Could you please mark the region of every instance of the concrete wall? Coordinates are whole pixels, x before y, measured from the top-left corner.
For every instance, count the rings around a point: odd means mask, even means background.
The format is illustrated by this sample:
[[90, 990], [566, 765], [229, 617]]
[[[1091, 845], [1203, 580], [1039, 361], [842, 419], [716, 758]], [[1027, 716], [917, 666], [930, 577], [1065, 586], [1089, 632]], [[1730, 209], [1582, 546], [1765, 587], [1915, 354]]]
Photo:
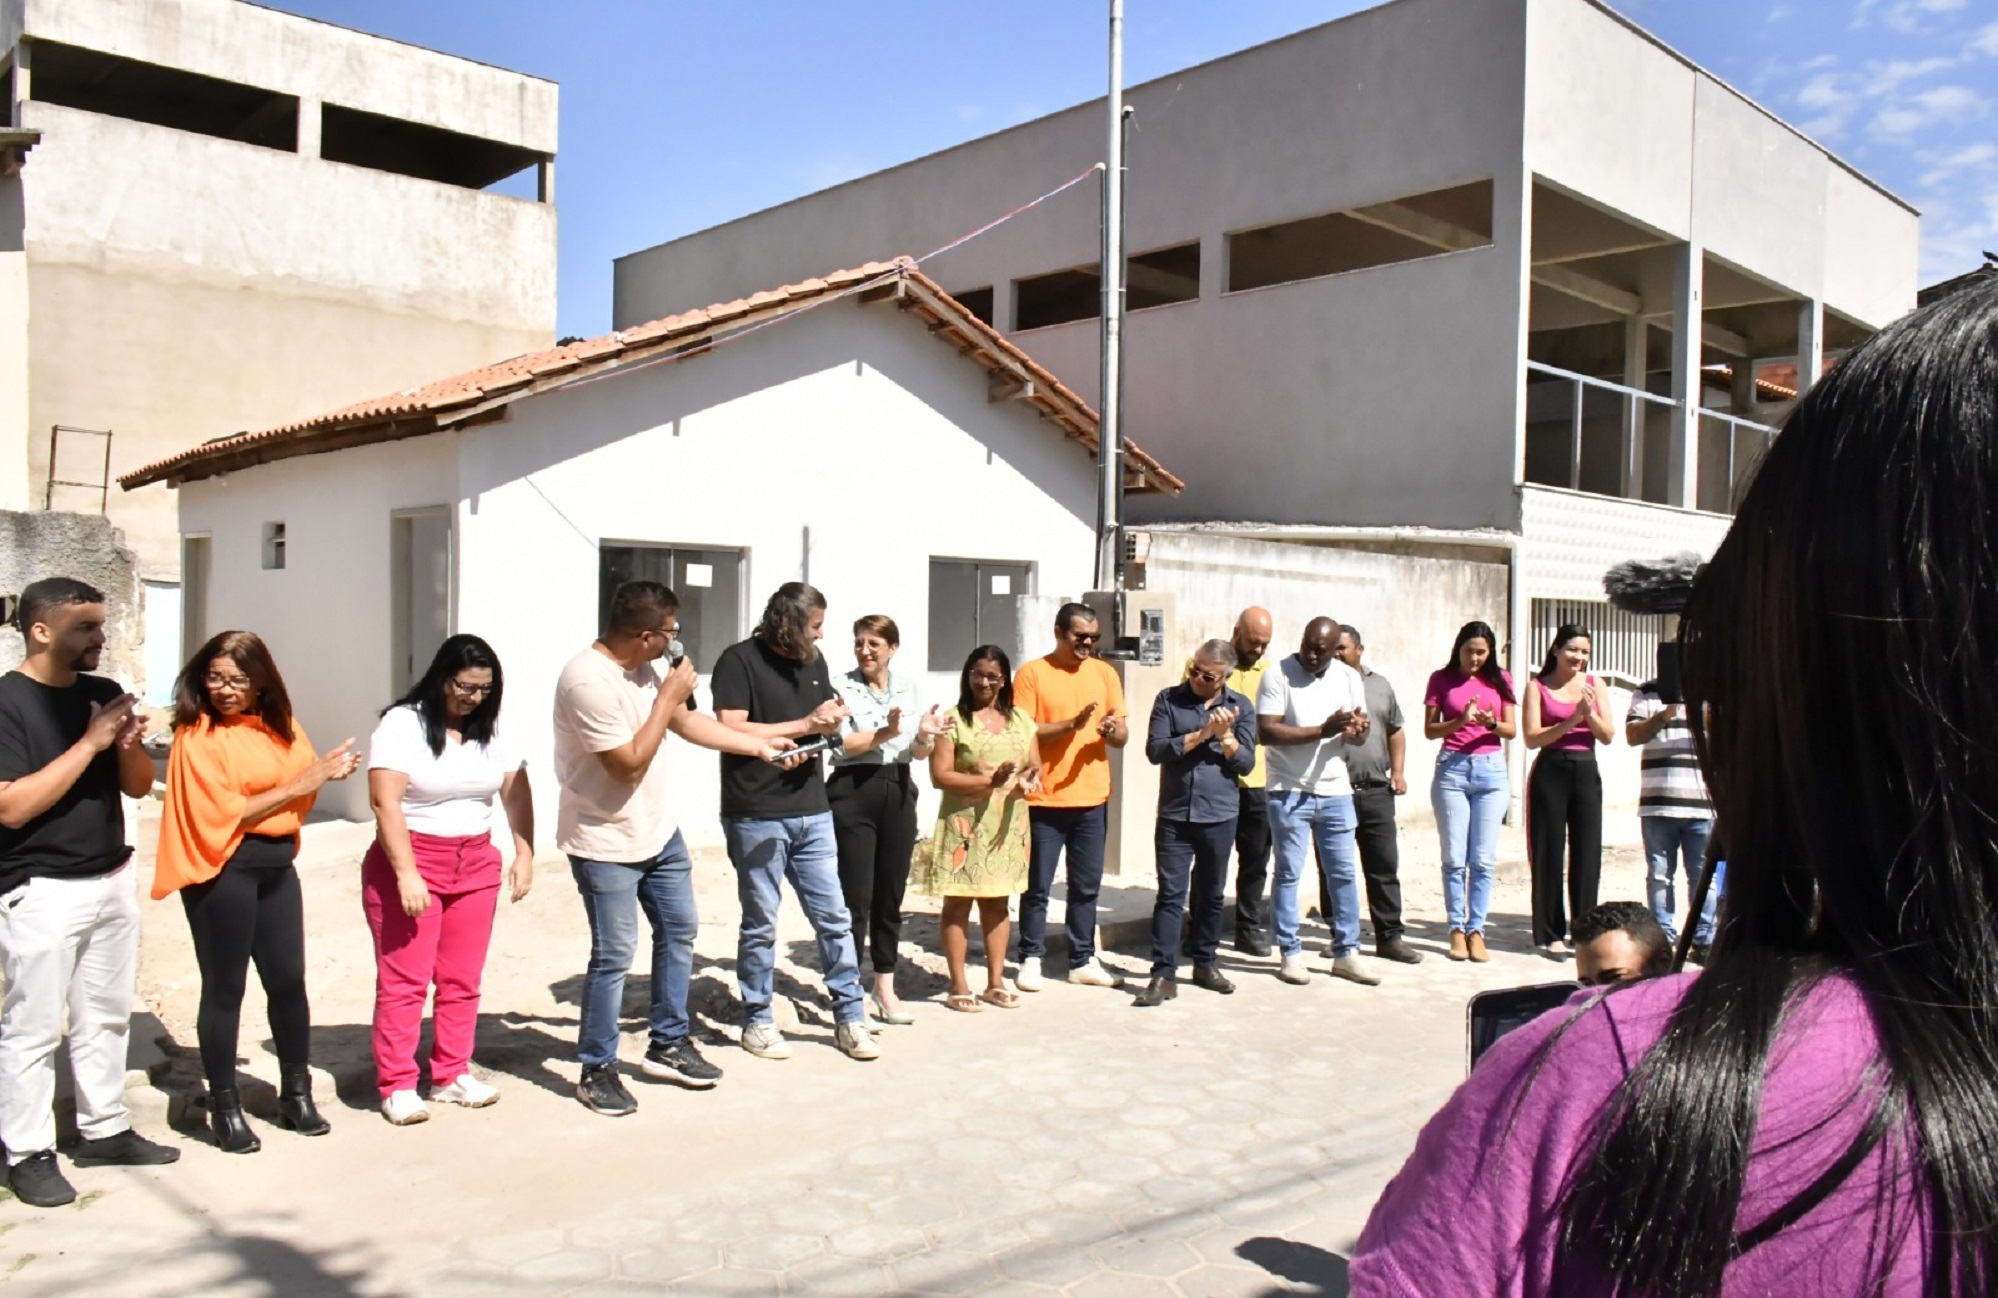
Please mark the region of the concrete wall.
[[[107, 595], [107, 641], [99, 671], [137, 692], [145, 686], [145, 647], [143, 637], [143, 605], [136, 560], [118, 532], [101, 516], [67, 513], [0, 511], [0, 595], [15, 597], [32, 581], [55, 576], [71, 577], [97, 587]], [[10, 622], [0, 626], [0, 672], [19, 665], [24, 652], [21, 634]]]
[[[388, 537], [392, 508], [453, 505], [459, 562], [456, 628], [488, 637], [507, 664], [506, 724], [527, 746], [545, 827], [553, 821], [549, 696], [558, 669], [597, 634], [597, 538], [746, 549], [745, 629], [775, 585], [807, 574], [830, 598], [825, 655], [837, 671], [852, 666], [846, 627], [862, 613], [888, 612], [902, 627], [901, 665], [920, 673], [926, 662], [928, 560], [932, 556], [1033, 560], [1043, 594], [1081, 594], [1093, 563], [1092, 461], [1019, 403], [989, 404], [983, 375], [887, 306], [831, 306], [705, 355], [517, 403], [503, 425], [274, 464], [182, 488], [183, 527], [215, 534], [215, 585], [228, 612], [210, 612], [211, 627], [249, 618], [270, 632], [307, 726], [328, 741], [371, 730], [373, 712], [388, 701]], [[718, 759], [678, 741], [668, 748], [676, 809], [693, 844], [718, 845]], [[262, 522], [283, 518], [293, 552], [286, 572], [261, 571], [256, 560]], [[359, 787], [329, 793], [323, 808], [365, 815]], [[925, 677], [930, 702], [955, 701], [955, 674]]]
[[[25, 448], [29, 440], [29, 288], [27, 258], [20, 244], [20, 181], [16, 178], [0, 179], [0, 509], [25, 509], [29, 507], [29, 476]], [[23, 453], [7, 453], [15, 448]]]
[[1295, 653], [1305, 625], [1316, 616], [1329, 616], [1359, 628], [1367, 645], [1366, 663], [1393, 683], [1408, 723], [1406, 769], [1411, 791], [1400, 813], [1404, 825], [1431, 822], [1427, 789], [1439, 745], [1421, 736], [1421, 701], [1428, 676], [1447, 661], [1456, 632], [1467, 620], [1484, 620], [1505, 637], [1508, 618], [1508, 568], [1502, 560], [1483, 562], [1194, 533], [1153, 530], [1145, 575], [1147, 587], [1173, 591], [1179, 609], [1171, 660], [1182, 661], [1205, 639], [1228, 636], [1242, 608], [1257, 603], [1272, 610], [1275, 621], [1272, 658]]
[[[1404, 0], [1132, 89], [1138, 124], [1129, 150], [1128, 243], [1133, 252], [1199, 239], [1202, 245], [1202, 299], [1132, 315], [1127, 336], [1127, 431], [1190, 482], [1183, 498], [1132, 500], [1137, 520], [1211, 518], [1516, 526], [1512, 456], [1518, 424], [1523, 196], [1520, 157], [1525, 1]], [[614, 318], [620, 326], [887, 254], [932, 249], [1074, 175], [1101, 156], [1102, 107], [1092, 103], [618, 261]], [[1224, 296], [1227, 233], [1489, 178], [1495, 183], [1496, 237], [1491, 248]], [[1089, 183], [929, 264], [948, 289], [996, 286], [998, 326], [1011, 328], [1011, 280], [1097, 259], [1097, 189]], [[1095, 392], [1096, 326], [1092, 321], [1023, 333], [1018, 341], [1085, 395]]]
[[[1677, 239], [1695, 239], [1710, 253], [1759, 278], [1877, 328], [1913, 307], [1919, 234], [1917, 213], [1780, 119], [1591, 0], [1528, 0], [1525, 159], [1534, 174]], [[1669, 310], [1669, 297], [1650, 306]]]
[[[555, 215], [553, 207], [30, 101], [27, 124], [45, 133], [24, 170], [31, 352], [26, 459], [35, 504], [47, 474], [47, 431], [54, 423], [114, 431], [113, 476], [219, 435], [274, 425], [426, 381], [551, 343], [555, 309]], [[157, 485], [128, 496], [113, 486], [111, 516], [128, 534], [149, 578], [178, 573], [173, 496]], [[96, 501], [71, 492], [57, 505], [96, 509]]]
[[439, 127], [551, 154], [556, 151], [557, 87], [552, 82], [238, 0], [7, 0], [8, 18], [0, 18], [0, 36], [8, 35], [9, 19], [28, 35]]

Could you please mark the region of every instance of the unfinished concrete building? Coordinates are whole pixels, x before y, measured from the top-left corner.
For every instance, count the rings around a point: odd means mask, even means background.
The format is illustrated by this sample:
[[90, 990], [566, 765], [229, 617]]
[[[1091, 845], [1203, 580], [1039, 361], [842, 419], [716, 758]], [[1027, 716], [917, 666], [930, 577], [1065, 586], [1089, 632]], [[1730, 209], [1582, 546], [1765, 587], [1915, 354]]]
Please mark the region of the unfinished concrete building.
[[[170, 637], [184, 555], [171, 491], [104, 492], [115, 476], [217, 434], [281, 423], [549, 344], [554, 337], [556, 221], [552, 192], [558, 95], [554, 83], [234, 0], [0, 0], [0, 439], [0, 507], [107, 512], [136, 550]], [[203, 580], [201, 537], [185, 539], [187, 581]]]
[[[1511, 639], [1514, 670], [1534, 667], [1559, 621], [1593, 628], [1598, 667], [1626, 681], [1649, 674], [1661, 626], [1607, 609], [1599, 577], [1613, 561], [1714, 545], [1785, 401], [1834, 354], [1913, 306], [1919, 217], [1911, 207], [1754, 102], [1595, 0], [1401, 0], [1138, 86], [1129, 91], [1126, 430], [1187, 477], [1184, 494], [1131, 499], [1130, 516], [1153, 531], [1148, 580], [1175, 590], [1183, 635], [1225, 634], [1234, 609], [1281, 594], [1298, 608], [1376, 619], [1369, 658], [1410, 689], [1441, 661], [1458, 622], [1482, 617]], [[1102, 158], [1105, 109], [1099, 100], [622, 258], [615, 267], [615, 324], [733, 297], [749, 286], [877, 256], [937, 249]], [[1099, 221], [1093, 188], [1083, 187], [929, 262], [925, 269], [1091, 400], [1097, 379]], [[1420, 586], [1386, 560], [1400, 555], [1450, 561]], [[1009, 559], [998, 537], [973, 559]]]

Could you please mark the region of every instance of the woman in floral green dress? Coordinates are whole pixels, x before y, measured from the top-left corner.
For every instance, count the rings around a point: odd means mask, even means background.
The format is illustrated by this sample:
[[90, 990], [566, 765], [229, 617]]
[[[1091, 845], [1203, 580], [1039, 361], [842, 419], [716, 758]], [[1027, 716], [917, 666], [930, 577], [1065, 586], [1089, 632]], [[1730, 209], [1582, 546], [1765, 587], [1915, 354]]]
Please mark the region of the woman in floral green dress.
[[[951, 979], [948, 1008], [973, 1013], [988, 1005], [1018, 1009], [1019, 995], [1005, 984], [1004, 967], [1009, 935], [1008, 900], [1024, 889], [1028, 878], [1029, 834], [1026, 794], [1039, 788], [1041, 769], [1034, 721], [1012, 705], [1011, 663], [1003, 649], [988, 644], [972, 650], [961, 672], [959, 700], [949, 730], [939, 736], [930, 758], [931, 779], [943, 796], [922, 888], [943, 900], [940, 928]], [[982, 995], [973, 996], [967, 977], [970, 914], [974, 900], [980, 909], [989, 985]]]

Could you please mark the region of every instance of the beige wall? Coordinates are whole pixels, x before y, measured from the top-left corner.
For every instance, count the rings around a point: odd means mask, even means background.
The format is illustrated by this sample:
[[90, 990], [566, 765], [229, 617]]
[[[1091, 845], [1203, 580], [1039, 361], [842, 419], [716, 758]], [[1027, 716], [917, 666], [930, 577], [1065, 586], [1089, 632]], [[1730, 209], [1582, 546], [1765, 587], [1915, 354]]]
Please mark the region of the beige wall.
[[431, 125], [552, 154], [556, 150], [557, 86], [552, 82], [238, 0], [6, 0], [0, 7], [0, 35], [23, 31], [28, 35]]
[[[231, 287], [119, 275], [80, 266], [35, 264], [28, 275], [34, 304], [28, 461], [36, 508], [47, 473], [48, 428], [54, 423], [113, 430], [112, 477], [222, 435], [270, 426], [433, 379], [546, 344], [548, 333], [375, 309], [359, 303], [328, 300], [296, 282]], [[107, 513], [126, 534], [147, 578], [171, 578], [179, 572], [177, 496], [162, 483], [126, 493], [113, 482]], [[96, 512], [95, 493], [58, 488], [55, 507]], [[79, 439], [78, 454], [97, 453], [97, 439]], [[62, 477], [76, 476], [66, 441]], [[101, 462], [83, 465], [93, 478]]]
[[[0, 444], [0, 458], [25, 465], [29, 504], [40, 505], [52, 424], [113, 430], [113, 477], [212, 438], [281, 424], [546, 346], [554, 339], [556, 214], [550, 206], [33, 102], [28, 123], [45, 134], [20, 175], [25, 211], [30, 354], [25, 443]], [[174, 496], [159, 485], [128, 496], [113, 485], [109, 510], [152, 579], [178, 573]], [[96, 511], [93, 493], [60, 490], [56, 506]], [[62, 476], [96, 478], [101, 458], [77, 473], [64, 446]]]

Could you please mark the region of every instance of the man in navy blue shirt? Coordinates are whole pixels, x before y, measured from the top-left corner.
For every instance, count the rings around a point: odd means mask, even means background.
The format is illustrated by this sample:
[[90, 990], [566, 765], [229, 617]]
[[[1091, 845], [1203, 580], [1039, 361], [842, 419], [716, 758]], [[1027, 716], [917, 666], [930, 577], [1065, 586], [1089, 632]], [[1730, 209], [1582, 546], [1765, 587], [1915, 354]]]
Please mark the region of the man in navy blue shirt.
[[1235, 651], [1228, 640], [1212, 639], [1198, 649], [1186, 681], [1160, 692], [1153, 706], [1146, 745], [1146, 757], [1161, 768], [1155, 844], [1158, 886], [1152, 921], [1153, 962], [1150, 981], [1134, 1002], [1144, 1008], [1176, 997], [1177, 960], [1190, 891], [1194, 933], [1191, 945], [1195, 985], [1226, 995], [1235, 988], [1216, 966], [1229, 854], [1233, 846], [1240, 800], [1236, 779], [1250, 772], [1255, 762], [1256, 720], [1254, 703], [1225, 684], [1235, 664]]

